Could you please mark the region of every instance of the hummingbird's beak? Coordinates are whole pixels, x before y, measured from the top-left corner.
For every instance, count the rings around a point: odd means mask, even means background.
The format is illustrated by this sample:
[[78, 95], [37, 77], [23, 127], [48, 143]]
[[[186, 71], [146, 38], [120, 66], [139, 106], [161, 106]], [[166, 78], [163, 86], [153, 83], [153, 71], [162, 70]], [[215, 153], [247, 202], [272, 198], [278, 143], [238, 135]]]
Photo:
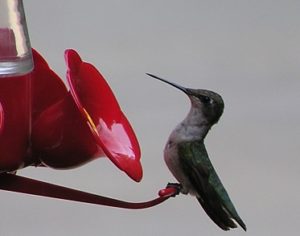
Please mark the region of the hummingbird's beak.
[[177, 84], [166, 80], [162, 78], [161, 78], [149, 73], [146, 73], [147, 75], [159, 80], [164, 82], [182, 91], [188, 95], [190, 94], [189, 90], [186, 88]]

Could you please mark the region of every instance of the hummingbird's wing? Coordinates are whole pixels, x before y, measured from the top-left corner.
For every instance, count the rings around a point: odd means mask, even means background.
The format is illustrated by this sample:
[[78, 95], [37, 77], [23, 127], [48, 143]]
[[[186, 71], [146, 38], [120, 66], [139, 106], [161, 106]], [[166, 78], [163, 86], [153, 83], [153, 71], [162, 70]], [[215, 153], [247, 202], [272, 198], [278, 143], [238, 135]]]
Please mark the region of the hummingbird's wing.
[[203, 208], [209, 216], [218, 226], [224, 230], [228, 230], [231, 228], [236, 228], [236, 225], [233, 219], [246, 231], [246, 226], [239, 216], [232, 203], [213, 166], [210, 161], [203, 141], [197, 142], [187, 142], [179, 144], [178, 148], [180, 161], [184, 172], [188, 177], [191, 183], [197, 192], [198, 193], [197, 198]]

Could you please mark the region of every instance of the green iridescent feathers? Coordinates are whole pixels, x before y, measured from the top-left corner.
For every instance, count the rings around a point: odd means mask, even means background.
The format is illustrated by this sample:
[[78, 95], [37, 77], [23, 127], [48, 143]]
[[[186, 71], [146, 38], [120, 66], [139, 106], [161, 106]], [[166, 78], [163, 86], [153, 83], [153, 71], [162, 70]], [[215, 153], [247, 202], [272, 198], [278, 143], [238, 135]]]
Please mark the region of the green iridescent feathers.
[[188, 176], [189, 180], [197, 192], [197, 199], [211, 219], [221, 228], [224, 230], [228, 230], [231, 228], [236, 228], [235, 220], [246, 232], [246, 226], [238, 214], [218, 176], [208, 156], [203, 140], [180, 143], [178, 146], [180, 160], [184, 173]]

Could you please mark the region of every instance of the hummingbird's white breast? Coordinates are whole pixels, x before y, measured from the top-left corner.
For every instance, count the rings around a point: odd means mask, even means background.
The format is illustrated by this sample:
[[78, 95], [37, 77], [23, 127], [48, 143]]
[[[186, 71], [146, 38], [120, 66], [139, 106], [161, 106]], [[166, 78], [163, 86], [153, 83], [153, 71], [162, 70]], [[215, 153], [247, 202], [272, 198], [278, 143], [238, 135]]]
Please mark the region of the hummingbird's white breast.
[[184, 120], [179, 124], [176, 127], [171, 133], [164, 150], [164, 159], [166, 164], [171, 172], [174, 176], [181, 184], [183, 188], [181, 192], [185, 194], [189, 193], [195, 195], [196, 191], [194, 191], [192, 185], [182, 169], [180, 159], [185, 157], [179, 157], [178, 150], [178, 145], [181, 143], [193, 141], [200, 140], [204, 139], [210, 127], [207, 122], [202, 112], [201, 105], [196, 98], [191, 97], [191, 101], [192, 105], [190, 110], [188, 114]]
[[191, 141], [195, 139], [195, 137], [199, 137], [199, 132], [201, 132], [200, 128], [196, 126], [185, 125], [182, 121], [173, 131], [170, 136], [164, 150], [164, 160], [170, 171], [177, 180], [183, 187], [181, 191], [184, 195], [189, 193], [195, 196], [195, 192], [192, 185], [187, 177], [184, 173], [182, 169], [178, 152], [178, 144], [185, 142]]

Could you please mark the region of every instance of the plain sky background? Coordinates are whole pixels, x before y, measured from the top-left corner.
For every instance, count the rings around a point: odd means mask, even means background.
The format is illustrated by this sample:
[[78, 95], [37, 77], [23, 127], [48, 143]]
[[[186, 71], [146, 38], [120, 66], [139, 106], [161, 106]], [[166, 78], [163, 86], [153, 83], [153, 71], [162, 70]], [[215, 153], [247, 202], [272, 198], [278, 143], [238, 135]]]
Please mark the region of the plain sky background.
[[188, 87], [211, 89], [221, 94], [225, 102], [225, 111], [220, 121], [209, 133], [206, 143], [210, 157], [240, 215], [248, 227], [246, 234], [240, 228], [227, 232], [221, 231], [207, 216], [194, 198], [181, 195], [159, 206], [145, 210], [125, 210], [11, 193], [1, 192], [1, 206], [0, 235], [10, 236], [21, 235], [73, 235], [139, 235], [148, 236], [153, 235], [253, 235], [257, 236], [298, 235], [300, 219], [300, 161], [299, 157], [300, 141], [300, 97], [300, 1], [294, 0], [251, 0], [204, 1], [154, 0], [150, 1], [126, 0], [46, 1], [24, 0], [27, 19], [32, 46], [39, 50], [60, 77], [65, 78], [65, 68], [63, 53], [66, 48], [76, 48], [85, 61], [91, 62], [103, 73], [135, 130], [141, 146], [144, 177], [141, 183], [135, 183], [120, 171], [107, 159], [100, 159], [74, 170], [63, 171], [29, 168], [22, 170], [18, 174], [78, 189], [131, 201], [141, 201], [154, 198], [158, 190], [174, 179], [164, 164], [162, 151], [169, 134], [176, 124], [184, 118], [189, 109], [189, 101], [182, 92], [144, 75], [147, 71]]

